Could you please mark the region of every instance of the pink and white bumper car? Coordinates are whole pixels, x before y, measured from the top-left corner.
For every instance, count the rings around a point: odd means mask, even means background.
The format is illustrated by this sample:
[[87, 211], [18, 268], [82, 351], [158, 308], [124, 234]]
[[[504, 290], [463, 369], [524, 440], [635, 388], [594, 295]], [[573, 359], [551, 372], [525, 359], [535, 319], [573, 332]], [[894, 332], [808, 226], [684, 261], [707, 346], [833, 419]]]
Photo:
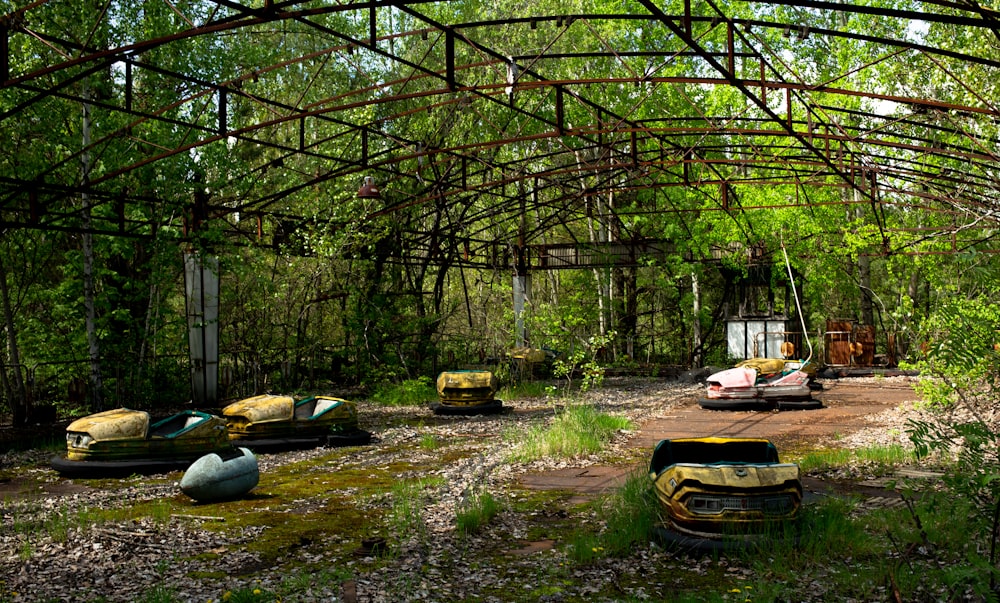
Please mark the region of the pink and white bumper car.
[[758, 359], [747, 360], [733, 368], [714, 373], [707, 378], [706, 396], [697, 400], [702, 408], [717, 410], [764, 410], [813, 409], [822, 407], [822, 403], [812, 397], [811, 376], [805, 371], [805, 362], [780, 359]]

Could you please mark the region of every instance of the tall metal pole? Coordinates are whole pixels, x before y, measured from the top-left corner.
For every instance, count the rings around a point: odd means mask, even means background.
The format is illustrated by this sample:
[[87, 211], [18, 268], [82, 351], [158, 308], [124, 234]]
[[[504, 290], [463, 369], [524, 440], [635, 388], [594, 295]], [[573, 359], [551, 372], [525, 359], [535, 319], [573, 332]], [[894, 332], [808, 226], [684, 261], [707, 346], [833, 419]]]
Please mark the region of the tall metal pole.
[[189, 334], [189, 349], [191, 368], [192, 400], [197, 406], [214, 407], [218, 402], [219, 336], [219, 292], [218, 259], [212, 256], [204, 256], [196, 250], [190, 250], [185, 253], [184, 261], [185, 267], [186, 300]]

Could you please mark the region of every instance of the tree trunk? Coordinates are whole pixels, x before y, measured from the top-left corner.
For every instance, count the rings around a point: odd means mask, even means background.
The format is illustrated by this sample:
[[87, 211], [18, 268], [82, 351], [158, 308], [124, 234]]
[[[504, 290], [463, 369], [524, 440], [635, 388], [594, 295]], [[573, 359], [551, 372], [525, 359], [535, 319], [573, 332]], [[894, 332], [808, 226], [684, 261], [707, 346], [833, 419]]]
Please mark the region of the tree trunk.
[[91, 205], [87, 188], [91, 166], [91, 159], [89, 151], [91, 122], [88, 86], [85, 82], [83, 95], [82, 138], [83, 151], [81, 155], [81, 170], [83, 191], [81, 195], [83, 214], [83, 234], [82, 239], [84, 270], [83, 278], [85, 318], [90, 366], [90, 395], [91, 409], [95, 412], [103, 410], [103, 386], [101, 372], [99, 343], [96, 328], [96, 311], [93, 269], [94, 260], [93, 239], [91, 232]]
[[[862, 252], [858, 257], [857, 266], [861, 296], [860, 301], [860, 315], [861, 324], [866, 325], [875, 325], [872, 298], [870, 258]], [[855, 202], [860, 201], [860, 191], [856, 190], [854, 192]], [[863, 214], [862, 210], [859, 204], [857, 211], [859, 217]]]
[[[22, 426], [27, 424], [31, 415], [31, 408], [24, 382], [17, 339], [17, 332], [9, 297], [6, 266], [0, 260], [0, 301], [2, 308], [7, 340], [9, 363], [12, 369], [13, 384], [10, 388], [12, 417], [14, 426]], [[6, 381], [6, 370], [3, 370], [4, 376]]]
[[697, 273], [692, 272], [691, 277], [693, 302], [692, 311], [693, 315], [692, 322], [692, 357], [691, 359], [692, 367], [697, 368], [701, 366], [702, 360], [702, 338], [700, 320], [700, 286]]
[[865, 325], [875, 325], [872, 299], [871, 278], [870, 257], [861, 254], [858, 258], [858, 264], [859, 282], [861, 290], [860, 309], [861, 307], [861, 323]]
[[[605, 279], [601, 269], [595, 266], [592, 270], [594, 276], [597, 293], [599, 335], [603, 337], [607, 334], [609, 328], [607, 324], [608, 304], [608, 289], [610, 289], [610, 284], [605, 281], [611, 279]], [[595, 229], [593, 217], [588, 217], [587, 221], [588, 233], [590, 242], [595, 243], [602, 243], [604, 240], [600, 222]], [[598, 201], [597, 214], [601, 216], [601, 210]], [[590, 203], [589, 199], [586, 203]]]

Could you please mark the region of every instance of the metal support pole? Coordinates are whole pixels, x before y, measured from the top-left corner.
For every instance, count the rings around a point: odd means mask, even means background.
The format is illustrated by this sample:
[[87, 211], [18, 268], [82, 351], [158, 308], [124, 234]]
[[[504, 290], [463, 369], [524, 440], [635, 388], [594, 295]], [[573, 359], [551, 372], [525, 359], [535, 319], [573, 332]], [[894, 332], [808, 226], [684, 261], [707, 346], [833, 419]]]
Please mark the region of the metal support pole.
[[189, 350], [191, 366], [192, 400], [199, 407], [216, 407], [218, 402], [219, 335], [219, 292], [218, 259], [213, 256], [204, 256], [193, 250], [184, 253], [186, 301], [189, 332]]

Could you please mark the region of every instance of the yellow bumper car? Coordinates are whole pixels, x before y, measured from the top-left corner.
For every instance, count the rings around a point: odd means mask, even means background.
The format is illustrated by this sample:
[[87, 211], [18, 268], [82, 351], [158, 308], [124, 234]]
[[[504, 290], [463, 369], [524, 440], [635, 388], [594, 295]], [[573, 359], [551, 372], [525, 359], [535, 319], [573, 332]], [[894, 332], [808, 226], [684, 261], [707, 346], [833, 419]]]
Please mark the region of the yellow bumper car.
[[463, 415], [494, 414], [502, 411], [502, 402], [494, 397], [498, 384], [497, 378], [491, 371], [481, 370], [458, 370], [442, 372], [438, 377], [436, 384], [439, 402], [431, 404], [432, 412], [441, 415]]
[[335, 397], [317, 396], [297, 400], [291, 396], [263, 394], [238, 401], [223, 408], [222, 413], [228, 424], [229, 436], [235, 446], [247, 447], [257, 452], [323, 446], [339, 446], [362, 445], [370, 443], [373, 434], [359, 428], [357, 407], [354, 402]]
[[153, 423], [148, 412], [121, 408], [90, 415], [72, 422], [66, 429], [67, 448], [65, 456], [55, 457], [51, 460], [51, 467], [62, 474], [71, 477], [111, 477], [136, 473], [145, 474], [183, 470], [199, 457], [209, 453], [232, 449], [225, 420], [215, 415], [193, 410], [186, 410]]
[[648, 472], [662, 513], [657, 532], [663, 542], [686, 549], [717, 550], [743, 546], [749, 543], [794, 534], [803, 494], [798, 464], [780, 462], [775, 446], [767, 439], [707, 437], [663, 440], [655, 447]]

